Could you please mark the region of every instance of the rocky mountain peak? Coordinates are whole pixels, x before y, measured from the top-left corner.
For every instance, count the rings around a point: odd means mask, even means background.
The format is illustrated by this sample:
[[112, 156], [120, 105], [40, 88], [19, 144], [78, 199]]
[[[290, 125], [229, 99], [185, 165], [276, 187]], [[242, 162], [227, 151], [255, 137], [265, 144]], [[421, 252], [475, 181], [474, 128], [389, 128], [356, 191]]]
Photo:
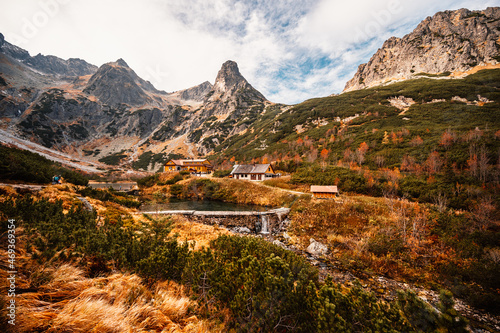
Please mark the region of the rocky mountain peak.
[[239, 84], [243, 83], [247, 83], [246, 79], [240, 74], [238, 66], [236, 62], [229, 60], [224, 63], [219, 71], [215, 81], [214, 88], [216, 93], [220, 92], [224, 92]]
[[258, 91], [252, 87], [239, 71], [237, 63], [228, 59], [222, 66], [217, 75], [213, 89], [213, 93], [208, 95], [208, 102], [224, 101], [233, 100], [239, 98], [241, 94], [245, 95], [247, 99], [260, 102], [266, 101], [266, 98]]
[[368, 63], [360, 65], [356, 74], [346, 85], [344, 91], [349, 91], [378, 85], [393, 81], [399, 81], [428, 75], [451, 76], [460, 76], [477, 67], [482, 68], [495, 66], [500, 68], [500, 7], [491, 7], [481, 11], [471, 11], [467, 9], [439, 12], [434, 15], [423, 20], [413, 31], [402, 38], [392, 37], [385, 41], [383, 45], [372, 57]]
[[130, 68], [126, 62], [121, 58], [119, 59], [115, 62], [116, 64], [117, 65], [123, 67]]
[[140, 78], [127, 64], [123, 59], [119, 59], [115, 62], [103, 64], [90, 79], [83, 91], [88, 94], [98, 97], [100, 101], [108, 105], [127, 104], [131, 106], [136, 106], [153, 103], [153, 98], [147, 93], [161, 93], [151, 83]]
[[52, 55], [43, 55], [39, 53], [35, 57], [30, 56], [29, 52], [4, 40], [4, 35], [0, 33], [0, 52], [16, 60], [41, 73], [63, 77], [68, 77], [89, 75], [95, 73], [97, 69], [97, 67], [81, 59], [72, 58], [65, 60]]
[[203, 82], [203, 83], [193, 87], [183, 90], [179, 92], [179, 96], [182, 100], [187, 101], [193, 101], [202, 102], [207, 94], [213, 89], [213, 87], [211, 83], [207, 81]]

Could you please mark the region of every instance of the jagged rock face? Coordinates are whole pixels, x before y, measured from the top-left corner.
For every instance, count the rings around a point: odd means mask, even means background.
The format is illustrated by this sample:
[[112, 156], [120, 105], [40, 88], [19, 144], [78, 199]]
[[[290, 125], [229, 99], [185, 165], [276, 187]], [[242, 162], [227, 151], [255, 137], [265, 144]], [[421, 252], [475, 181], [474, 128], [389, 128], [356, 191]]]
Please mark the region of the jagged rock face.
[[75, 144], [79, 144], [104, 137], [134, 137], [147, 138], [153, 131], [165, 118], [169, 118], [171, 107], [166, 107], [162, 110], [151, 107], [134, 111], [123, 108], [115, 108], [90, 99], [84, 95], [68, 96], [64, 90], [54, 88], [43, 93], [32, 105], [32, 110], [21, 116], [18, 126], [22, 133], [47, 147], [52, 147], [60, 149]]
[[205, 98], [205, 97], [213, 88], [212, 84], [210, 82], [206, 81], [205, 82], [201, 84], [194, 87], [183, 90], [179, 92], [179, 97], [183, 100], [188, 101], [192, 100], [190, 101], [202, 102]]
[[71, 58], [67, 60], [64, 60], [54, 56], [44, 56], [40, 54], [35, 56], [27, 58], [23, 62], [33, 68], [48, 74], [68, 76], [82, 76], [94, 74], [97, 70], [96, 66], [92, 65], [81, 59]]
[[226, 61], [218, 73], [214, 86], [213, 93], [211, 91], [205, 101], [207, 110], [209, 110], [210, 115], [216, 114], [221, 115], [232, 113], [239, 108], [249, 107], [256, 103], [263, 103], [267, 100], [262, 94], [252, 87], [244, 77], [240, 73], [237, 64], [233, 61]]
[[155, 99], [148, 93], [160, 93], [151, 83], [142, 79], [121, 59], [120, 60], [102, 65], [94, 75], [90, 79], [83, 91], [88, 94], [96, 96], [103, 103], [110, 105], [126, 104], [132, 106], [139, 106], [147, 104], [155, 104]]
[[98, 68], [94, 65], [90, 64], [83, 60], [72, 58], [65, 60], [51, 55], [47, 56], [39, 54], [33, 57], [31, 57], [28, 51], [9, 43], [4, 40], [4, 36], [0, 32], [0, 52], [1, 52], [19, 61], [33, 69], [46, 74], [65, 76], [80, 76], [89, 75], [95, 73]]
[[344, 91], [350, 91], [378, 85], [390, 81], [409, 79], [420, 73], [436, 74], [448, 72], [453, 73], [465, 72], [479, 65], [496, 65], [500, 63], [500, 7], [495, 7], [480, 11], [470, 11], [466, 9], [451, 11], [440, 12], [422, 21], [414, 31], [402, 38], [390, 37], [372, 57], [368, 63], [360, 65], [356, 74], [346, 85]]
[[209, 153], [227, 138], [246, 129], [263, 111], [268, 102], [263, 95], [252, 87], [239, 72], [237, 64], [231, 61], [224, 63], [213, 85], [207, 81], [194, 87], [169, 94], [157, 90], [151, 83], [140, 78], [122, 59], [105, 64], [98, 68], [79, 59], [64, 60], [56, 57], [38, 55], [32, 58], [27, 51], [9, 43], [0, 35], [0, 119], [9, 121], [9, 130], [25, 138], [56, 150], [73, 152], [94, 159], [99, 159], [115, 154], [126, 154], [132, 162], [142, 152], [158, 154], [180, 153], [186, 156], [196, 156], [200, 153]]
[[233, 61], [228, 60], [224, 63], [219, 71], [214, 85], [215, 93], [218, 94], [222, 94], [232, 87], [242, 83], [246, 82], [245, 78], [240, 74], [237, 64]]
[[189, 127], [190, 134], [189, 137], [192, 142], [196, 144], [198, 151], [204, 154], [208, 154], [226, 139], [233, 135], [238, 134], [246, 130], [249, 126], [265, 108], [266, 103], [269, 103], [263, 95], [251, 86], [248, 82], [240, 73], [237, 64], [233, 61], [228, 61], [224, 63], [219, 71], [212, 90], [206, 95], [203, 105], [200, 109], [198, 117], [194, 118]]
[[1, 52], [17, 60], [22, 61], [26, 60], [26, 59], [30, 58], [29, 52], [10, 43], [4, 40], [1, 44], [0, 47], [0, 52]]

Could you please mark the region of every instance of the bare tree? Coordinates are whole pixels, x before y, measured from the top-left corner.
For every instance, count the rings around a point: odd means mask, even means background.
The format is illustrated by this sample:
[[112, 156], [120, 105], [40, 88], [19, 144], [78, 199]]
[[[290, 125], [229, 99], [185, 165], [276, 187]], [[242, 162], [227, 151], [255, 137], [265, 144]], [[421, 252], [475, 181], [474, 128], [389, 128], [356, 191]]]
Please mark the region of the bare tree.
[[414, 210], [415, 213], [412, 219], [412, 237], [418, 241], [418, 246], [420, 246], [420, 242], [424, 235], [425, 235], [426, 231], [427, 218], [424, 210], [420, 209], [418, 205], [417, 205]]
[[485, 230], [491, 226], [495, 222], [492, 218], [494, 212], [496, 208], [494, 204], [493, 200], [490, 196], [486, 196], [479, 199], [477, 203], [472, 207], [472, 212], [477, 222], [478, 226], [481, 230]]
[[375, 162], [379, 168], [383, 167], [385, 163], [385, 158], [381, 155], [377, 155], [375, 158]]
[[479, 153], [478, 160], [479, 176], [481, 181], [485, 182], [487, 178], [488, 172], [488, 164], [489, 160], [488, 153], [485, 146], [483, 145]]
[[426, 164], [429, 174], [433, 174], [436, 173], [440, 171], [443, 164], [443, 161], [437, 151], [433, 151], [429, 156], [427, 160], [426, 159]]
[[437, 208], [440, 212], [444, 212], [447, 206], [448, 200], [446, 196], [446, 195], [441, 192], [439, 192], [439, 193], [433, 196], [433, 201]]
[[476, 145], [472, 143], [469, 147], [469, 158], [467, 162], [471, 176], [476, 177], [478, 176], [478, 159], [476, 149]]

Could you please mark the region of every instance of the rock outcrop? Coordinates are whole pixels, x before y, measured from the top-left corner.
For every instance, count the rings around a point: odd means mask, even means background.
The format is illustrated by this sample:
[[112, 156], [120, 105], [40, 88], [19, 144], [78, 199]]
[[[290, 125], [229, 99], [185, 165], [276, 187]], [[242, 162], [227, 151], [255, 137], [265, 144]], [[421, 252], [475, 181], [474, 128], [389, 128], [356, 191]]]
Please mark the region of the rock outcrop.
[[470, 11], [466, 9], [440, 12], [422, 21], [413, 32], [401, 38], [391, 37], [383, 45], [372, 57], [368, 63], [360, 65], [357, 72], [351, 80], [347, 82], [344, 92], [370, 87], [393, 81], [398, 81], [426, 75], [446, 77], [447, 76], [462, 75], [478, 66], [500, 66], [500, 7], [492, 7], [482, 11]]
[[46, 56], [39, 54], [35, 56], [27, 58], [23, 62], [29, 66], [42, 72], [49, 74], [65, 76], [82, 76], [94, 74], [98, 68], [96, 66], [92, 65], [81, 59], [75, 58], [71, 58], [67, 60], [62, 59], [51, 55]]
[[327, 254], [328, 252], [328, 247], [325, 245], [311, 238], [310, 241], [310, 245], [307, 247], [306, 252], [312, 255], [318, 256], [322, 256]]
[[263, 95], [249, 84], [247, 80], [240, 73], [236, 62], [229, 60], [224, 63], [218, 73], [212, 90], [206, 95], [199, 112], [198, 117], [191, 122], [189, 139], [196, 144], [199, 152], [206, 154], [210, 152], [227, 138], [231, 136], [245, 131], [248, 127], [265, 108], [265, 106], [269, 103]]
[[221, 115], [233, 113], [240, 108], [246, 108], [259, 103], [263, 103], [267, 100], [262, 94], [251, 86], [248, 82], [240, 73], [236, 62], [229, 60], [224, 63], [219, 71], [213, 87], [213, 91], [209, 92], [205, 100], [205, 109], [209, 111], [212, 114]]
[[179, 92], [179, 96], [182, 100], [189, 101], [202, 102], [205, 98], [208, 93], [213, 89], [213, 85], [210, 82], [206, 81], [205, 82], [199, 85], [183, 90]]
[[103, 103], [110, 105], [126, 104], [132, 106], [139, 106], [149, 104], [155, 104], [155, 98], [149, 93], [161, 93], [151, 83], [140, 78], [127, 64], [123, 59], [119, 59], [115, 62], [103, 64], [90, 79], [87, 85], [82, 91], [88, 94], [95, 96]]
[[96, 72], [97, 66], [88, 63], [82, 59], [72, 58], [66, 60], [50, 55], [46, 56], [39, 54], [33, 57], [25, 50], [6, 41], [5, 40], [3, 34], [0, 33], [0, 52], [11, 57], [25, 65], [37, 71], [45, 74], [69, 77], [72, 76], [79, 76], [90, 75]]

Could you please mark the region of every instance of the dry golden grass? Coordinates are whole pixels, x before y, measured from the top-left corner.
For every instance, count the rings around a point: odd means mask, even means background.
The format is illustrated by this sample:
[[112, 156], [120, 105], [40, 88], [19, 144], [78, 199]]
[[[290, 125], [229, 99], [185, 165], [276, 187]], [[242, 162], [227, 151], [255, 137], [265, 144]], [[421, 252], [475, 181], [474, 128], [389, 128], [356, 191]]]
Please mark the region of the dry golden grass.
[[[78, 195], [76, 191], [83, 187], [67, 184], [63, 184], [61, 185], [55, 185], [49, 186], [40, 191], [35, 194], [35, 199], [44, 198], [54, 202], [57, 200], [62, 200], [65, 214], [73, 205], [82, 205], [81, 201], [77, 197]], [[105, 202], [95, 199], [87, 197], [86, 199], [97, 213], [100, 219], [108, 218], [111, 221], [115, 221], [120, 217], [123, 219], [131, 219], [131, 214], [138, 210], [122, 206], [113, 202]]]
[[49, 332], [224, 332], [224, 325], [207, 320], [201, 320], [196, 317], [197, 304], [186, 296], [183, 287], [173, 282], [160, 282], [151, 288], [144, 285], [141, 278], [136, 275], [122, 274], [114, 274], [108, 277], [86, 278], [81, 270], [69, 265], [63, 265], [56, 269], [45, 269], [44, 272], [50, 276], [50, 281], [38, 287], [36, 292], [21, 294], [18, 301], [18, 332], [32, 332], [41, 330]]
[[[289, 204], [297, 197], [297, 194], [293, 194], [284, 189], [275, 187], [267, 186], [259, 182], [255, 182], [225, 178], [201, 178], [202, 179], [207, 179], [220, 185], [220, 193], [224, 193], [223, 197], [223, 201], [242, 204], [256, 205], [277, 207]], [[153, 200], [160, 201], [168, 199], [170, 195], [169, 189], [171, 185], [156, 185], [142, 189], [141, 194], [146, 198]], [[193, 182], [200, 178], [188, 178], [177, 183], [189, 188]], [[161, 174], [160, 179], [171, 177], [171, 173]]]
[[256, 205], [277, 207], [285, 205], [292, 202], [297, 196], [281, 189], [268, 187], [256, 182], [224, 178], [220, 179], [213, 178], [211, 180], [220, 184], [222, 190], [226, 192], [231, 200], [230, 201], [235, 203]]
[[216, 226], [206, 225], [194, 222], [189, 221], [186, 217], [178, 215], [172, 216], [174, 224], [173, 225], [172, 234], [178, 234], [178, 239], [181, 243], [186, 240], [191, 243], [194, 242], [195, 245], [194, 250], [198, 250], [203, 247], [208, 248], [210, 241], [216, 238], [220, 235], [227, 235], [232, 233], [226, 229]]
[[[63, 204], [64, 213], [67, 213], [72, 206], [77, 205], [81, 203], [76, 197], [76, 195], [73, 190], [74, 189], [67, 190], [64, 188], [53, 187], [51, 186], [44, 189], [38, 193], [37, 198], [43, 198], [50, 200], [48, 201], [54, 202], [57, 200], [62, 200]], [[63, 184], [58, 186], [64, 186]]]
[[[389, 276], [418, 281], [431, 281], [432, 268], [430, 264], [435, 266], [453, 257], [450, 249], [442, 244], [435, 242], [428, 232], [427, 210], [420, 204], [403, 200], [397, 200], [360, 196], [349, 196], [343, 195], [341, 201], [309, 199], [300, 199], [293, 206], [291, 235], [293, 243], [300, 248], [307, 248], [311, 237], [327, 245], [331, 251], [329, 255], [330, 259], [334, 261], [340, 260], [348, 265], [353, 264], [366, 267], [375, 272]], [[389, 252], [376, 255], [369, 250], [373, 244]], [[386, 239], [395, 240], [395, 246], [384, 242], [383, 235], [387, 235]], [[421, 269], [426, 266], [429, 270]]]
[[284, 189], [289, 190], [297, 191], [307, 193], [311, 192], [310, 191], [310, 186], [306, 184], [294, 184], [290, 183], [291, 175], [286, 175], [288, 176], [284, 176], [277, 178], [270, 179], [263, 182], [266, 185]]
[[[17, 228], [16, 266], [18, 273], [15, 284], [18, 289], [16, 320], [16, 332], [187, 332], [225, 332], [225, 325], [218, 320], [201, 319], [199, 306], [186, 295], [183, 287], [172, 282], [158, 282], [152, 286], [145, 285], [139, 276], [132, 274], [114, 274], [109, 276], [93, 278], [86, 277], [83, 270], [67, 263], [55, 268], [47, 264], [40, 266], [26, 252], [22, 227]], [[184, 220], [176, 220], [174, 232], [178, 233], [182, 238], [196, 241], [198, 247], [207, 246], [209, 241], [225, 230], [198, 224], [192, 224]], [[35, 199], [46, 198], [50, 200], [62, 199], [66, 208], [75, 202], [77, 193], [74, 188], [59, 185], [49, 187], [34, 194]], [[7, 270], [3, 265], [0, 274], [0, 294], [7, 295]], [[93, 207], [102, 212], [109, 211], [108, 203], [90, 199]], [[0, 262], [7, 263], [8, 256], [5, 248], [0, 248]], [[119, 206], [114, 208], [122, 213], [127, 212], [126, 208]]]
[[10, 196], [16, 196], [17, 194], [17, 192], [13, 187], [9, 186], [0, 186], [0, 190], [3, 194], [4, 193], [1, 197], [0, 195], [0, 199], [3, 200]]

